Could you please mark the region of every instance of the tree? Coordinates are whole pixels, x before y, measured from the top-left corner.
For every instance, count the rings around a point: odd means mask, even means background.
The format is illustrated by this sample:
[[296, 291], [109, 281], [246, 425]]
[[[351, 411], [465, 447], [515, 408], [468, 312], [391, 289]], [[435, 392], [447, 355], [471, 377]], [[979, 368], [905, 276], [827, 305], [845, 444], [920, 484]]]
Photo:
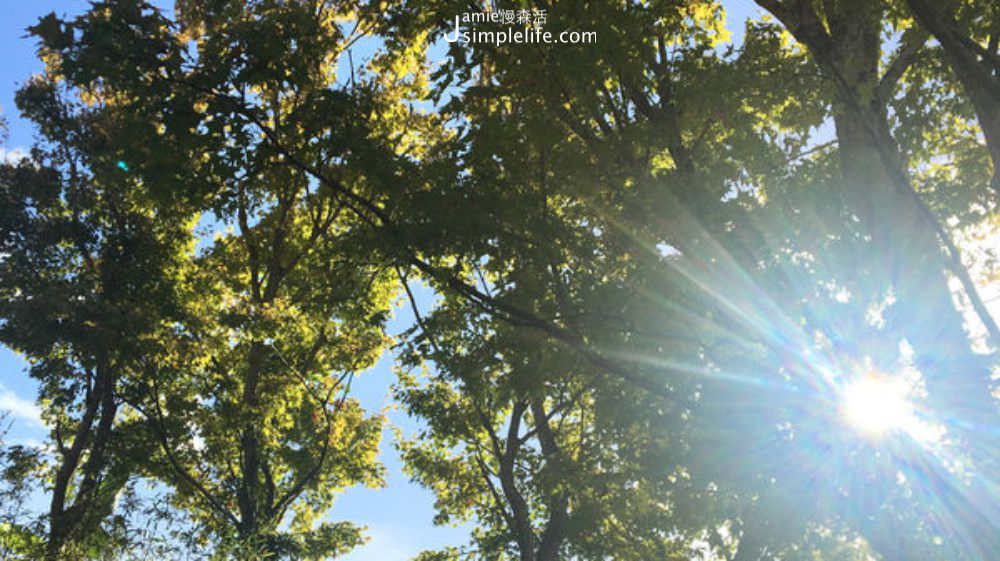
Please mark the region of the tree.
[[[890, 287], [894, 292], [901, 335], [913, 346], [917, 366], [924, 374], [930, 401], [941, 414], [983, 427], [995, 422], [995, 406], [991, 396], [990, 367], [971, 351], [960, 313], [955, 309], [944, 271], [955, 273], [994, 338], [997, 326], [980, 302], [953, 243], [928, 206], [912, 188], [904, 155], [899, 150], [888, 120], [888, 103], [896, 86], [928, 35], [918, 28], [903, 32], [900, 49], [883, 75], [879, 75], [880, 36], [887, 17], [895, 7], [888, 3], [836, 3], [819, 9], [804, 2], [765, 2], [759, 3], [778, 17], [807, 48], [837, 92], [839, 105], [834, 108], [845, 198], [852, 211], [857, 215], [871, 241], [871, 270], [868, 282], [878, 293]], [[988, 506], [977, 501], [975, 505], [956, 505], [954, 515], [963, 521], [982, 516], [995, 520]], [[982, 553], [998, 549], [987, 534], [977, 537], [985, 542], [974, 547]], [[978, 433], [964, 436], [968, 446], [991, 437]], [[892, 208], [894, 220], [885, 220], [881, 213], [883, 208]], [[990, 458], [978, 457], [982, 470]], [[964, 431], [959, 427], [952, 427], [957, 434]]]
[[[633, 295], [639, 285], [686, 313], [673, 320], [682, 326], [700, 318], [694, 339], [702, 357], [687, 363], [675, 349], [627, 346], [629, 355], [686, 366], [695, 373], [726, 373], [725, 382], [697, 381], [689, 391], [703, 396], [695, 408], [704, 424], [692, 439], [709, 459], [714, 444], [752, 461], [727, 481], [749, 500], [770, 505], [732, 511], [744, 530], [736, 558], [755, 558], [805, 530], [776, 529], [804, 516], [793, 497], [814, 474], [765, 465], [780, 457], [794, 462], [806, 442], [856, 455], [855, 444], [827, 437], [830, 415], [813, 426], [802, 410], [828, 407], [830, 388], [815, 388], [827, 367], [843, 380], [859, 369], [901, 369], [900, 343], [905, 340], [916, 350], [916, 367], [925, 373], [935, 409], [977, 424], [992, 420], [986, 361], [972, 353], [945, 278], [946, 269], [959, 278], [984, 323], [991, 323], [936, 213], [965, 213], [961, 205], [976, 193], [977, 185], [963, 186], [963, 199], [932, 208], [914, 193], [891, 136], [887, 104], [928, 35], [917, 28], [905, 32], [901, 47], [884, 76], [878, 74], [880, 32], [902, 20], [882, 18], [889, 5], [831, 4], [820, 14], [807, 5], [769, 4], [808, 51], [790, 44], [773, 25], [753, 26], [737, 63], [711, 53], [711, 37], [698, 34], [718, 24], [718, 11], [652, 5], [647, 8], [594, 5], [592, 10], [552, 8], [554, 25], [597, 29], [601, 48], [525, 45], [456, 47], [440, 75], [445, 88], [457, 82], [469, 89], [448, 107], [471, 122], [462, 183], [474, 188], [460, 194], [487, 209], [518, 209], [513, 213], [495, 213], [482, 242], [461, 247], [467, 271], [481, 265], [499, 289], [492, 297], [577, 332], [588, 348], [623, 355], [622, 343], [595, 334], [596, 322], [634, 341], [640, 337], [644, 309], [663, 309]], [[851, 466], [862, 476], [831, 474], [818, 493], [833, 507], [859, 494], [870, 495], [856, 509], [810, 512], [817, 524], [843, 518], [885, 555], [936, 555], [929, 541], [942, 530], [883, 506], [919, 495], [922, 506], [935, 499], [928, 492], [891, 482], [893, 465], [876, 462]], [[531, 272], [534, 246], [555, 253], [569, 245], [551, 223], [564, 219], [567, 207], [583, 218], [577, 236], [615, 248], [607, 253], [581, 251], [582, 264], [542, 263], [570, 276], [621, 256], [637, 261], [620, 285], [594, 290], [613, 276], [608, 272], [568, 283], [570, 295], [583, 286], [603, 298], [570, 302], [550, 296]], [[900, 455], [922, 465], [917, 471], [960, 498], [943, 510], [967, 524], [973, 512], [985, 512], [937, 461], [911, 442]], [[409, 6], [400, 13], [440, 31], [462, 6]], [[837, 151], [818, 151], [804, 161], [812, 131], [828, 114], [837, 125]], [[640, 376], [645, 387], [671, 400], [678, 371], [667, 366]], [[832, 103], [800, 56], [810, 52], [838, 95]], [[895, 298], [888, 327], [870, 319], [870, 310], [890, 294]], [[546, 208], [551, 192], [560, 197], [546, 222], [517, 204], [518, 199]], [[693, 472], [718, 484], [726, 477], [695, 454]], [[677, 255], [664, 266], [641, 261], [649, 247]], [[913, 81], [897, 108], [905, 109], [922, 95], [934, 95]], [[781, 227], [792, 212], [823, 220], [818, 233], [806, 222]], [[763, 394], [733, 386], [738, 379], [783, 388]], [[665, 37], [646, 23], [694, 22]], [[932, 198], [951, 186], [928, 174]], [[911, 146], [913, 157], [930, 159], [933, 146]], [[797, 435], [797, 445], [781, 444], [790, 435], [774, 429], [786, 425]], [[711, 98], [709, 83], [727, 93], [729, 100]], [[823, 285], [843, 287], [848, 306]], [[799, 88], [766, 96], [759, 87]], [[913, 139], [910, 121], [894, 131]], [[987, 537], [971, 551], [994, 550]], [[621, 376], [622, 360], [604, 370]], [[900, 544], [894, 535], [911, 535], [911, 545]], [[579, 157], [559, 160], [575, 145]], [[950, 141], [967, 142], [959, 133], [947, 132]], [[745, 422], [733, 431], [734, 410]], [[752, 74], [767, 69], [773, 83]], [[966, 446], [986, 437], [967, 434]], [[962, 171], [977, 178], [975, 162]], [[819, 365], [804, 359], [811, 355], [825, 357]], [[831, 155], [839, 157], [840, 170], [830, 167]], [[881, 218], [881, 209], [892, 209], [892, 220]], [[753, 523], [739, 516], [770, 517]], [[650, 382], [668, 373], [672, 382]]]
[[[463, 521], [473, 516], [478, 523], [468, 557], [486, 559], [553, 560], [567, 558], [646, 558], [654, 556], [683, 559], [691, 554], [688, 531], [699, 532], [704, 526], [704, 510], [694, 505], [708, 500], [681, 483], [685, 476], [678, 464], [675, 431], [680, 410], [662, 411], [651, 417], [647, 412], [649, 397], [622, 383], [603, 384], [591, 365], [556, 345], [519, 333], [516, 328], [491, 329], [488, 321], [466, 322], [474, 312], [453, 301], [436, 309], [431, 317], [420, 320], [420, 333], [412, 339], [403, 363], [419, 369], [431, 357], [436, 371], [419, 376], [401, 372], [396, 394], [409, 413], [427, 420], [427, 428], [414, 439], [398, 443], [413, 478], [436, 493], [439, 523]], [[690, 501], [683, 518], [672, 507], [683, 497]], [[459, 555], [454, 551], [441, 551], [438, 556]], [[667, 535], [662, 529], [673, 526], [675, 535]], [[628, 409], [640, 402], [644, 407]]]
[[[341, 485], [379, 482], [374, 456], [381, 425], [346, 398], [350, 378], [375, 360], [386, 342], [381, 328], [396, 284], [425, 280], [442, 299], [424, 315], [408, 294], [419, 321], [405, 345], [397, 399], [428, 424], [418, 440], [399, 443], [414, 478], [437, 493], [440, 522], [476, 517], [473, 549], [425, 553], [425, 558], [529, 559], [691, 557], [698, 550], [723, 558], [987, 559], [1000, 549], [995, 533], [973, 531], [1000, 522], [986, 476], [968, 483], [959, 470], [986, 475], [993, 464], [992, 358], [972, 351], [957, 293], [994, 340], [1000, 336], [952, 237], [995, 216], [996, 192], [990, 188], [992, 53], [990, 12], [918, 2], [760, 0], [775, 19], [748, 22], [741, 47], [727, 46], [723, 7], [712, 1], [547, 3], [548, 31], [595, 30], [598, 44], [453, 44], [432, 73], [428, 50], [469, 6], [458, 2], [344, 3], [339, 2], [179, 2], [175, 22], [143, 4], [104, 1], [73, 22], [47, 16], [37, 27], [50, 77], [99, 109], [102, 145], [83, 152], [109, 175], [139, 187], [143, 210], [177, 218], [177, 238], [189, 240], [193, 220], [232, 230], [199, 251], [156, 250], [157, 257], [183, 266], [148, 273], [167, 280], [175, 303], [143, 329], [127, 330], [144, 342], [115, 390], [130, 412], [111, 427], [134, 426], [158, 464], [140, 471], [174, 488], [171, 504], [197, 522], [193, 540], [218, 556], [332, 557], [361, 539], [353, 527], [316, 525]], [[951, 424], [933, 445], [902, 429], [876, 443], [859, 436], [839, 419], [846, 387], [871, 374], [919, 380], [927, 394], [916, 401]], [[348, 49], [363, 35], [381, 47], [359, 70]], [[33, 279], [11, 273], [11, 298]], [[25, 203], [15, 203], [26, 222], [35, 218]]]
[[[350, 6], [245, 4], [182, 5], [176, 25], [148, 6], [126, 2], [97, 3], [82, 17], [64, 23], [49, 15], [35, 28], [50, 63], [51, 81], [63, 81], [75, 95], [99, 106], [107, 118], [102, 157], [116, 176], [125, 178], [156, 204], [150, 220], [176, 205], [187, 227], [175, 282], [168, 284], [177, 300], [170, 317], [158, 321], [150, 340], [128, 339], [138, 346], [125, 390], [108, 389], [101, 423], [110, 432], [99, 441], [127, 445], [115, 438], [117, 408], [127, 404], [126, 421], [139, 430], [141, 469], [122, 471], [120, 485], [130, 476], [148, 476], [173, 487], [172, 503], [196, 525], [188, 547], [205, 546], [216, 557], [278, 556], [307, 559], [335, 556], [361, 542], [361, 530], [350, 524], [321, 522], [338, 489], [358, 483], [380, 485], [381, 477], [376, 458], [382, 418], [368, 417], [348, 394], [351, 377], [373, 364], [386, 341], [382, 331], [392, 292], [385, 266], [371, 259], [358, 216], [343, 211], [346, 203], [288, 162], [288, 147], [309, 151], [310, 164], [342, 175], [350, 185], [364, 185], [356, 160], [373, 157], [360, 141], [372, 133], [365, 121], [378, 107], [366, 101], [363, 87], [353, 92], [333, 90], [334, 51], [355, 40], [338, 25]], [[220, 235], [203, 250], [189, 244], [196, 217], [237, 231]], [[311, 112], [329, 117], [332, 110], [342, 116], [334, 127], [318, 121], [312, 127], [300, 117]], [[62, 550], [61, 530], [48, 541], [52, 556]], [[8, 274], [12, 293], [20, 294], [25, 280]], [[100, 347], [116, 349], [122, 342], [104, 340]], [[110, 513], [101, 510], [93, 515], [98, 523]], [[240, 104], [249, 99], [259, 102], [250, 109]], [[120, 337], [141, 335], [132, 328]], [[261, 47], [262, 35], [275, 41]], [[132, 300], [126, 309], [143, 308]]]
[[133, 178], [118, 168], [106, 152], [108, 115], [99, 108], [86, 108], [67, 103], [52, 84], [36, 79], [21, 90], [17, 100], [22, 111], [36, 122], [44, 135], [59, 142], [37, 146], [30, 158], [4, 165], [0, 173], [3, 193], [2, 262], [2, 337], [5, 344], [30, 357], [32, 375], [41, 383], [45, 417], [51, 426], [57, 458], [48, 477], [51, 487], [45, 542], [48, 557], [80, 555], [87, 551], [112, 546], [115, 530], [109, 518], [113, 505], [149, 453], [133, 419], [121, 418], [122, 390], [132, 382], [139, 363], [162, 324], [175, 316], [178, 306], [176, 284], [190, 235], [185, 218], [162, 208], [157, 214]]

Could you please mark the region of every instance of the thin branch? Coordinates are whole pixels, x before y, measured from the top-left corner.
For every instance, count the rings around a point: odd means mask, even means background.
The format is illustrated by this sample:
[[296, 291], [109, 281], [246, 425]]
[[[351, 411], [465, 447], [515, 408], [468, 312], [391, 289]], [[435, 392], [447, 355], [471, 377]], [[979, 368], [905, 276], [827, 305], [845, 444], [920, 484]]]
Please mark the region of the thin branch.
[[482, 479], [485, 483], [499, 513], [509, 526], [513, 527], [515, 522], [512, 516], [504, 505], [504, 501], [492, 481], [492, 472], [485, 463], [479, 450], [475, 450], [475, 456], [476, 462], [480, 470]]
[[240, 522], [234, 514], [227, 508], [199, 481], [185, 469], [174, 455], [164, 429], [162, 412], [159, 407], [159, 392], [156, 385], [157, 375], [152, 376], [154, 386], [150, 388], [150, 397], [154, 407], [155, 415], [151, 415], [142, 407], [136, 403], [130, 403], [131, 406], [154, 424], [156, 428], [153, 432], [173, 471], [199, 495], [207, 502], [212, 509], [227, 519], [235, 526], [239, 526]]

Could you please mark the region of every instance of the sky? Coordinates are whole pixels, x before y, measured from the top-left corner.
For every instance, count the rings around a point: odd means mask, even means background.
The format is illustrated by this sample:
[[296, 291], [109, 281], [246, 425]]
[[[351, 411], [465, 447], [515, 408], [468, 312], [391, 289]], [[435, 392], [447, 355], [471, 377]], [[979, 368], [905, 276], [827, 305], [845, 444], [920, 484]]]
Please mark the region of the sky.
[[[337, 501], [330, 515], [332, 520], [348, 520], [367, 527], [369, 542], [341, 559], [347, 561], [380, 561], [409, 559], [423, 550], [466, 544], [470, 527], [436, 527], [431, 522], [434, 514], [432, 493], [408, 480], [392, 441], [391, 428], [384, 435], [381, 459], [387, 469], [387, 487], [380, 489], [349, 488]], [[26, 28], [37, 22], [38, 18], [54, 11], [59, 15], [74, 15], [86, 10], [88, 2], [81, 0], [0, 0], [0, 51], [4, 59], [0, 66], [0, 113], [7, 122], [9, 135], [0, 146], [0, 158], [5, 159], [27, 152], [33, 141], [35, 132], [30, 123], [20, 118], [14, 104], [14, 96], [19, 85], [32, 75], [42, 70], [41, 62], [36, 58], [34, 41], [26, 36]], [[0, 411], [9, 411], [12, 426], [7, 441], [19, 444], [35, 444], [45, 440], [47, 430], [40, 420], [34, 400], [38, 386], [27, 376], [25, 361], [10, 350], [0, 346]], [[411, 435], [419, 429], [419, 424], [400, 411], [392, 409], [388, 391], [395, 375], [391, 372], [392, 356], [388, 354], [353, 383], [352, 392], [369, 411], [384, 411], [392, 425]], [[723, 0], [729, 12], [728, 25], [735, 43], [742, 38], [742, 21], [758, 12], [751, 0]], [[400, 306], [389, 324], [389, 333], [399, 334], [413, 324], [413, 317], [408, 306]], [[420, 306], [430, 307], [434, 296], [426, 289], [416, 291]], [[158, 4], [169, 7], [170, 1], [162, 0]]]

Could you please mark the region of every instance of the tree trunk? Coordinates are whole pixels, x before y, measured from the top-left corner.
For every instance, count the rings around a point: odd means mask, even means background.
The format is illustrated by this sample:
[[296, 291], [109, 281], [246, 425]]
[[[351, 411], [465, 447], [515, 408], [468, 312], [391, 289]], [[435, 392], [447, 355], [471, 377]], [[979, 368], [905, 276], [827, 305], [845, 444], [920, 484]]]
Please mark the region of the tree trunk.
[[[86, 398], [84, 414], [69, 449], [65, 450], [55, 478], [49, 512], [49, 533], [46, 546], [47, 559], [58, 559], [67, 543], [73, 539], [74, 534], [81, 535], [89, 532], [91, 525], [99, 523], [102, 517], [94, 518], [94, 509], [102, 489], [105, 485], [104, 476], [109, 463], [108, 446], [111, 440], [118, 409], [116, 401], [116, 377], [108, 366], [99, 366], [96, 370], [94, 384]], [[74, 477], [79, 471], [83, 474], [71, 504], [67, 506]]]
[[245, 375], [242, 399], [242, 414], [246, 416], [240, 440], [242, 480], [238, 493], [238, 505], [240, 512], [240, 534], [245, 540], [255, 536], [259, 529], [259, 512], [260, 500], [259, 493], [260, 453], [257, 433], [255, 409], [259, 406], [258, 386], [264, 357], [263, 343], [254, 340], [248, 352], [247, 370]]
[[511, 509], [514, 522], [513, 530], [518, 546], [521, 561], [535, 561], [535, 544], [537, 540], [532, 526], [530, 508], [517, 487], [515, 469], [516, 454], [521, 444], [518, 435], [522, 416], [527, 409], [527, 405], [522, 400], [514, 403], [503, 451], [499, 461], [500, 465], [499, 476], [502, 491]]
[[[548, 512], [548, 521], [542, 534], [537, 554], [537, 561], [556, 561], [569, 530], [569, 500], [566, 492], [561, 490], [549, 491], [549, 496], [547, 500]], [[531, 411], [537, 436], [542, 454], [548, 466], [558, 462], [561, 454], [555, 436], [552, 432], [544, 406], [541, 399], [535, 397], [531, 402]]]

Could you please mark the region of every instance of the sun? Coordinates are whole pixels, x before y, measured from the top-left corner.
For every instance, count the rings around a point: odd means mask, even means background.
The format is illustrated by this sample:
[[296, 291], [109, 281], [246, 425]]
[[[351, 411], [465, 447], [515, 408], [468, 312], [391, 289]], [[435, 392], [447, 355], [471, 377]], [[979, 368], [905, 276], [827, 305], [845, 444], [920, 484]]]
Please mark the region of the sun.
[[913, 433], [919, 430], [920, 424], [914, 412], [907, 385], [901, 380], [884, 377], [869, 376], [849, 383], [844, 389], [842, 395], [842, 413], [847, 423], [863, 434], [874, 437], [879, 437], [892, 432], [904, 432]]

